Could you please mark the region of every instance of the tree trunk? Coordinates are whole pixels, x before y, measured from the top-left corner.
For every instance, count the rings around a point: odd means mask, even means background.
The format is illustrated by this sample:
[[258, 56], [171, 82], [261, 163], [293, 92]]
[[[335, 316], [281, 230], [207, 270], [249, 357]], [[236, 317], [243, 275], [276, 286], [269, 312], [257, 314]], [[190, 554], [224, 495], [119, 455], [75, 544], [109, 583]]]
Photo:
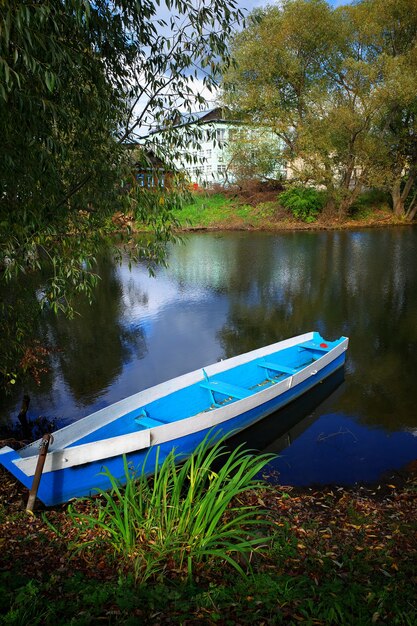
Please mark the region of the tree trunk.
[[342, 184], [342, 188], [347, 192], [348, 192], [351, 186], [352, 178], [354, 170], [354, 166], [355, 162], [354, 159], [349, 159], [343, 176]]
[[397, 179], [394, 183], [392, 187], [391, 193], [393, 205], [393, 212], [395, 216], [400, 217], [404, 215], [404, 204], [401, 193], [401, 179]]
[[334, 216], [335, 212], [335, 203], [333, 198], [329, 198], [331, 199], [328, 199], [321, 212], [322, 216], [330, 218]]
[[327, 162], [325, 163], [326, 177], [323, 183], [326, 188], [326, 193], [327, 199], [325, 204], [322, 210], [322, 215], [325, 217], [333, 218], [336, 212], [335, 191], [333, 180], [333, 174], [331, 166]]
[[408, 177], [404, 186], [401, 196], [403, 203], [404, 205], [413, 187], [417, 174], [417, 166], [414, 166], [409, 169]]
[[416, 191], [406, 213], [406, 217], [409, 221], [413, 220], [417, 212], [417, 191]]
[[359, 180], [355, 186], [352, 190], [345, 189], [345, 195], [341, 202], [339, 206], [339, 217], [344, 217], [347, 215], [348, 211], [360, 194], [362, 189], [362, 184]]
[[413, 165], [409, 170], [407, 178], [403, 189], [401, 190], [402, 177], [398, 177], [395, 181], [391, 192], [393, 203], [393, 214], [399, 217], [406, 215], [407, 219], [412, 219], [411, 215], [412, 211], [412, 206], [406, 214], [405, 206], [406, 202], [416, 180], [417, 176], [417, 165]]

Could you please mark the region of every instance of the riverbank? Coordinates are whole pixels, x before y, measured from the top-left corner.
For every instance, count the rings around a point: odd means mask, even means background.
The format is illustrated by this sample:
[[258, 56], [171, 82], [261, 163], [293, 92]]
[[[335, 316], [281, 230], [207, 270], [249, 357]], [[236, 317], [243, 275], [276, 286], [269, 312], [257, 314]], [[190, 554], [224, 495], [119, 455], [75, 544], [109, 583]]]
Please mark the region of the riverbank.
[[163, 574], [143, 585], [135, 585], [132, 577], [119, 569], [117, 557], [105, 550], [75, 554], [67, 549], [74, 539], [74, 531], [67, 514], [67, 506], [41, 511], [30, 517], [24, 510], [26, 491], [2, 469], [0, 475], [0, 571], [2, 623], [9, 624], [187, 624], [338, 624], [357, 626], [376, 624], [415, 625], [417, 616], [417, 578], [415, 566], [417, 555], [417, 475], [410, 473], [383, 485], [350, 489], [335, 486], [320, 489], [277, 487], [258, 493], [249, 492], [242, 504], [258, 505], [273, 521], [273, 541], [250, 558], [252, 573], [241, 579], [226, 563], [223, 568], [202, 566], [190, 585], [186, 580], [186, 572], [171, 569], [168, 561]]
[[342, 218], [336, 214], [332, 216], [319, 214], [317, 219], [311, 222], [307, 222], [295, 218], [290, 211], [281, 206], [277, 199], [277, 192], [255, 193], [251, 196], [239, 195], [226, 195], [222, 193], [205, 194], [205, 193], [194, 194], [190, 203], [182, 208], [175, 211], [174, 216], [180, 224], [179, 230], [183, 232], [195, 231], [258, 230], [273, 232], [295, 230], [332, 230], [395, 226], [411, 224], [394, 215], [388, 206], [384, 205], [378, 206], [360, 206], [352, 210], [348, 216]]

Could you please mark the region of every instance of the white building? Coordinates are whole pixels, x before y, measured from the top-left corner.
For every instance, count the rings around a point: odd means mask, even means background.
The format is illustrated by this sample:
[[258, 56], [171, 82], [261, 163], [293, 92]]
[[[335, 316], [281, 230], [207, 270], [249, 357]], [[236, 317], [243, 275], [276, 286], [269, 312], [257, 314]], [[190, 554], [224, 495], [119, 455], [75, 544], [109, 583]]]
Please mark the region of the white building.
[[[192, 145], [192, 140], [188, 145], [184, 145], [178, 158], [173, 159], [173, 164], [178, 171], [183, 171], [191, 182], [203, 186], [209, 186], [216, 183], [221, 184], [234, 182], [235, 177], [231, 163], [231, 155], [230, 146], [235, 138], [246, 126], [240, 122], [226, 119], [222, 108], [218, 107], [213, 109], [182, 116], [180, 122], [175, 125], [176, 132], [183, 132], [184, 136], [189, 135], [193, 128], [198, 127], [198, 148]], [[158, 147], [163, 141], [163, 135], [162, 131], [157, 131], [144, 138], [154, 152], [158, 154]], [[274, 174], [278, 177], [285, 177], [285, 169], [277, 163]], [[258, 135], [257, 131], [248, 131]]]
[[214, 183], [224, 184], [228, 177], [228, 167], [230, 159], [228, 152], [228, 146], [231, 135], [238, 124], [225, 120], [221, 107], [206, 111], [191, 114], [191, 119], [186, 122], [188, 126], [196, 124], [201, 132], [200, 146], [198, 150], [193, 150], [191, 155], [194, 162], [187, 163], [184, 158], [181, 161], [182, 166], [191, 182], [194, 182], [204, 186]]

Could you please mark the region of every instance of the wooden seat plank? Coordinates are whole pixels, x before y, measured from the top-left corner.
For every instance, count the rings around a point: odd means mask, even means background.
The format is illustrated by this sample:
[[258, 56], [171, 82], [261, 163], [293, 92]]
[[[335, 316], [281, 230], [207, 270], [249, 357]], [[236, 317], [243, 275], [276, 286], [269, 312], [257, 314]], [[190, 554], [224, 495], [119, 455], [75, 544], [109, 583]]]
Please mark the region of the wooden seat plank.
[[210, 380], [206, 380], [200, 384], [200, 387], [207, 389], [213, 392], [219, 393], [227, 397], [229, 396], [233, 397], [237, 399], [243, 399], [248, 397], [253, 394], [248, 390], [244, 388], [220, 381]]
[[136, 424], [145, 428], [150, 428], [163, 425], [164, 424], [168, 423], [168, 422], [150, 417], [148, 416], [140, 416], [136, 418], [135, 419]]
[[297, 369], [267, 361], [262, 361], [258, 363], [259, 366], [269, 370], [283, 373], [291, 375], [295, 374], [298, 370]]
[[321, 352], [326, 353], [331, 349], [328, 347], [323, 347], [319, 345], [315, 344], [311, 344], [306, 343], [302, 344], [299, 344], [298, 348], [307, 350]]

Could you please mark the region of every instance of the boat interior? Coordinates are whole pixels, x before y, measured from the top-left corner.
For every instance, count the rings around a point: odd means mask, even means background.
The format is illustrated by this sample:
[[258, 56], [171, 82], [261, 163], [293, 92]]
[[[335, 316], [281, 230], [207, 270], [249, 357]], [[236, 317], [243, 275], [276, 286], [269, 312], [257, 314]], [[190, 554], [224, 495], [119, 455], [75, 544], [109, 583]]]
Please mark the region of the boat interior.
[[230, 368], [209, 376], [203, 368], [200, 381], [166, 395], [133, 410], [79, 439], [71, 445], [78, 445], [167, 424], [244, 399], [295, 374], [315, 361], [334, 347], [339, 342], [320, 343], [311, 341], [287, 348]]

